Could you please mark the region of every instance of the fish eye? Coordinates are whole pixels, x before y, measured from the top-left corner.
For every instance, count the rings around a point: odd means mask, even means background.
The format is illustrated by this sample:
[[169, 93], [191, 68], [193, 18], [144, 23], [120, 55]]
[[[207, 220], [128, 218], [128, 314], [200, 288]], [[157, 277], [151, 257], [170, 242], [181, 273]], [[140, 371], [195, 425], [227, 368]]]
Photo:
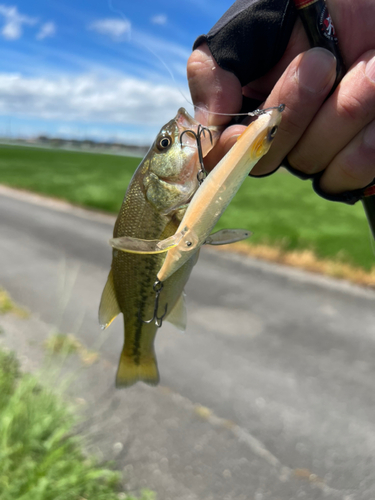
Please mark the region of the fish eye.
[[170, 137], [168, 136], [163, 136], [157, 143], [157, 148], [161, 151], [165, 150], [166, 149], [171, 145], [172, 141]]
[[278, 129], [278, 128], [275, 124], [275, 127], [274, 125], [270, 131], [269, 136], [270, 138], [274, 138], [274, 136], [275, 136]]

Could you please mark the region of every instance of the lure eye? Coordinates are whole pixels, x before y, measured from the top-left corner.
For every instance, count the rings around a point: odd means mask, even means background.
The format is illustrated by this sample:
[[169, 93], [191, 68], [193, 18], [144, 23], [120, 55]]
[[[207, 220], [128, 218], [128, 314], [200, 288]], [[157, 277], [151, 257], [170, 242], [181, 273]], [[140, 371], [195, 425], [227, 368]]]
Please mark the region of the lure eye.
[[270, 131], [269, 136], [269, 137], [273, 139], [276, 134], [276, 133], [278, 129], [278, 128], [275, 124], [275, 127], [274, 125]]
[[157, 148], [161, 151], [168, 149], [172, 142], [170, 137], [168, 136], [164, 136], [159, 140], [157, 144]]

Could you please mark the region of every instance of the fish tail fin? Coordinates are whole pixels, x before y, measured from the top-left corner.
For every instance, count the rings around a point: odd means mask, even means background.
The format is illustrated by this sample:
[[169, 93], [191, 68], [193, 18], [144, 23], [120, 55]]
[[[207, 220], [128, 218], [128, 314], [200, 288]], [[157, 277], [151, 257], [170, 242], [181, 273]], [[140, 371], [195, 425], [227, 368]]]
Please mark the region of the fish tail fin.
[[123, 349], [121, 355], [118, 369], [116, 377], [116, 388], [122, 388], [129, 387], [139, 381], [142, 381], [149, 385], [157, 385], [159, 382], [159, 374], [155, 354], [152, 350], [147, 356], [142, 356], [139, 362], [138, 362]]

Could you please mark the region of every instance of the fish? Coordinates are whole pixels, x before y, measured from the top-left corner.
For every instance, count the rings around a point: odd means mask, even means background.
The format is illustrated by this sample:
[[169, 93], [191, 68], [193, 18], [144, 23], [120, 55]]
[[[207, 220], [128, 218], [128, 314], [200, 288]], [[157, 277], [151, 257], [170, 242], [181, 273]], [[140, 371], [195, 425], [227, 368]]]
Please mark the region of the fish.
[[[257, 162], [267, 153], [271, 146], [281, 120], [281, 114], [286, 106], [282, 105], [264, 110], [258, 110], [258, 118], [248, 126], [238, 138], [235, 144], [214, 168], [196, 192], [187, 209], [175, 234], [164, 240], [146, 242], [144, 251], [149, 253], [158, 252], [166, 252], [166, 257], [157, 275], [158, 281], [163, 282], [171, 277], [195, 255], [203, 244], [227, 244], [247, 238], [251, 233], [245, 230], [223, 230], [210, 235], [212, 230], [243, 182]], [[129, 252], [136, 248], [137, 244], [136, 240], [119, 238], [111, 241], [112, 246], [124, 252]]]
[[[201, 168], [199, 151], [196, 139], [200, 125], [181, 107], [175, 117], [162, 127], [149, 151], [136, 170], [129, 184], [112, 233], [114, 238], [129, 238], [137, 242], [135, 252], [123, 252], [113, 247], [111, 269], [101, 297], [99, 309], [99, 322], [103, 330], [122, 312], [124, 320], [124, 343], [116, 376], [116, 387], [128, 387], [139, 381], [152, 385], [157, 385], [160, 379], [154, 346], [154, 341], [157, 330], [164, 318], [182, 331], [186, 328], [186, 311], [184, 295], [184, 287], [198, 256], [189, 260], [175, 273], [161, 285], [162, 290], [157, 288], [157, 273], [165, 257], [165, 253], [142, 253], [142, 242], [166, 240], [175, 234], [189, 203], [199, 186], [198, 174]], [[201, 135], [201, 153], [204, 157], [215, 144], [220, 134], [220, 129], [216, 127], [207, 127]]]

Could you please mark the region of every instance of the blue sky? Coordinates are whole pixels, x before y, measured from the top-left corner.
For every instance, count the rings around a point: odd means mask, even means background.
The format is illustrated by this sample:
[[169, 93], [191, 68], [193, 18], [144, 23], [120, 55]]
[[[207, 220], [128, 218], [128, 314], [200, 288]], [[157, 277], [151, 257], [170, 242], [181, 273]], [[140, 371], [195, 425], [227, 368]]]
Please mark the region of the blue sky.
[[175, 2], [164, 0], [29, 0], [8, 1], [0, 0], [0, 135], [32, 137], [41, 134], [53, 136], [114, 140], [142, 144], [148, 144], [162, 125], [174, 116], [181, 105], [192, 111], [185, 73], [186, 64], [193, 42], [198, 35], [207, 32], [231, 4], [233, 0], [182, 0]]

